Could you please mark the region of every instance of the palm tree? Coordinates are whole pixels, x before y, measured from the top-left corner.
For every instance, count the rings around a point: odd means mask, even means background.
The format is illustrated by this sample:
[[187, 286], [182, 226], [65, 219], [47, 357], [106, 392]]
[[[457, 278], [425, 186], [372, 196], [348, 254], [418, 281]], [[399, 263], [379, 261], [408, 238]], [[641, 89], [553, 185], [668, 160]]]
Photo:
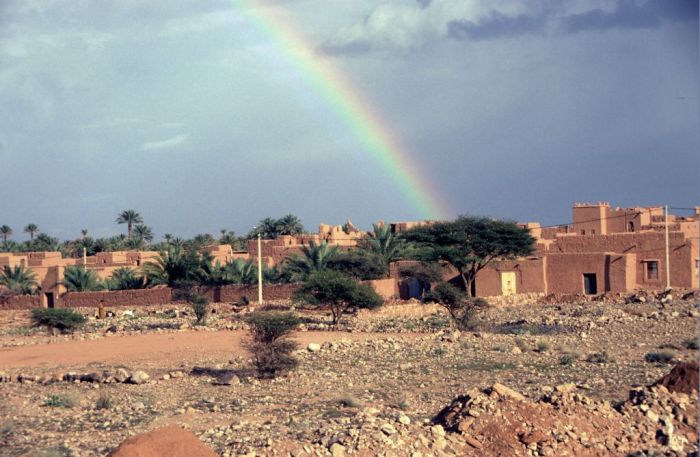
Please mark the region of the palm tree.
[[382, 224], [373, 224], [373, 229], [363, 241], [361, 247], [367, 251], [372, 253], [378, 255], [388, 272], [389, 264], [395, 261], [406, 257], [407, 251], [407, 246], [405, 241], [392, 233], [388, 225]]
[[292, 214], [288, 214], [280, 218], [277, 222], [277, 233], [280, 235], [295, 235], [300, 234], [304, 232], [304, 228], [299, 218]]
[[187, 251], [182, 246], [176, 245], [169, 245], [166, 250], [160, 252], [159, 256], [143, 265], [142, 270], [149, 284], [166, 284], [172, 286], [176, 286], [185, 281], [200, 282], [206, 274], [204, 270], [202, 258], [193, 250]]
[[38, 227], [35, 223], [31, 223], [24, 227], [24, 231], [25, 233], [29, 233], [30, 237], [30, 241], [34, 241], [34, 236], [38, 231]]
[[245, 261], [241, 259], [235, 259], [224, 266], [224, 279], [234, 284], [238, 284], [249, 285], [254, 284], [257, 280], [257, 268], [254, 261], [252, 260]]
[[302, 249], [303, 256], [294, 255], [287, 259], [285, 268], [295, 280], [302, 280], [308, 277], [312, 273], [324, 270], [328, 268], [328, 262], [338, 254], [339, 250], [339, 246], [331, 246], [325, 241], [319, 244], [311, 241], [309, 246], [303, 246]]
[[64, 271], [64, 278], [60, 283], [65, 286], [68, 291], [73, 292], [96, 291], [103, 290], [105, 286], [93, 270], [88, 270], [82, 266], [67, 266]]
[[3, 238], [3, 241], [7, 241], [9, 237], [13, 234], [13, 230], [8, 226], [7, 225], [3, 225], [1, 226], [0, 227], [0, 234]]
[[132, 232], [132, 228], [134, 224], [139, 224], [143, 223], [143, 219], [141, 215], [133, 209], [128, 209], [121, 212], [116, 220], [117, 224], [122, 224], [126, 223], [127, 227], [128, 239], [131, 240]]
[[126, 267], [115, 270], [107, 282], [108, 289], [113, 290], [121, 290], [142, 289], [144, 286], [144, 278], [135, 274], [134, 270]]
[[88, 234], [88, 230], [86, 229], [82, 229], [81, 232], [81, 239], [85, 239], [85, 238]]
[[31, 269], [27, 269], [22, 265], [16, 265], [13, 267], [6, 265], [0, 271], [0, 284], [6, 287], [15, 293], [24, 294], [35, 294], [39, 288], [39, 284], [36, 280], [36, 274]]
[[150, 243], [154, 238], [153, 232], [152, 232], [151, 228], [143, 224], [137, 224], [133, 230], [135, 236], [140, 245], [144, 242]]
[[172, 239], [173, 239], [173, 235], [169, 233], [165, 233], [167, 234], [164, 234], [164, 239], [166, 243], [170, 244]]

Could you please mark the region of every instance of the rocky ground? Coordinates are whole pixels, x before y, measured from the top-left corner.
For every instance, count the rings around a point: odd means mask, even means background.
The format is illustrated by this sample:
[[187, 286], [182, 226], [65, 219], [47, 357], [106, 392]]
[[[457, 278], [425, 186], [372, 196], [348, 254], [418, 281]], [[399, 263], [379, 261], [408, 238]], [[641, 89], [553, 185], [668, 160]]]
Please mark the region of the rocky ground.
[[[491, 308], [480, 314], [475, 331], [455, 332], [440, 307], [408, 303], [350, 316], [341, 328], [349, 332], [324, 343], [299, 348], [299, 369], [277, 380], [259, 380], [253, 375], [246, 354], [217, 354], [146, 360], [137, 364], [0, 367], [0, 456], [105, 455], [128, 436], [174, 422], [188, 428], [220, 455], [387, 455], [684, 455], [697, 450], [697, 392], [671, 394], [665, 387], [644, 388], [667, 373], [676, 361], [697, 359], [697, 297], [679, 295], [582, 302], [569, 298], [557, 304], [553, 298]], [[15, 348], [78, 339], [118, 339], [113, 336], [166, 332], [176, 337], [193, 323], [188, 309], [175, 305], [125, 313], [123, 309], [104, 321], [91, 320], [85, 330], [71, 336], [52, 336], [28, 326], [27, 312], [0, 312], [0, 355]], [[245, 310], [220, 303], [210, 321], [212, 329], [233, 330], [246, 327], [240, 319]], [[325, 315], [304, 311], [305, 329], [325, 329]]]

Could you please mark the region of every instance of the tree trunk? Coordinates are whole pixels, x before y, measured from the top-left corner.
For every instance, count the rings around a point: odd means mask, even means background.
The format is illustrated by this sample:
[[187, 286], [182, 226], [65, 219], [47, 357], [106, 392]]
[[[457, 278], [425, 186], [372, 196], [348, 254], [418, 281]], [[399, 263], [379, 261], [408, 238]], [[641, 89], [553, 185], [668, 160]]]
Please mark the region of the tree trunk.
[[131, 240], [132, 232], [132, 225], [130, 221], [127, 225], [128, 233], [128, 237], [127, 237], [129, 241]]
[[471, 287], [473, 280], [474, 279], [470, 278], [468, 274], [460, 271], [460, 275], [462, 279], [466, 294], [468, 298], [472, 298], [472, 292]]

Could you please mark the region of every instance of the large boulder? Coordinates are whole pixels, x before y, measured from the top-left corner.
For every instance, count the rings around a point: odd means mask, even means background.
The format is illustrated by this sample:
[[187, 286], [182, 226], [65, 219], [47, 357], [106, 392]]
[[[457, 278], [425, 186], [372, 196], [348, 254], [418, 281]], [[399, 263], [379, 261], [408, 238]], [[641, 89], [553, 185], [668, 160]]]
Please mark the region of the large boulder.
[[176, 425], [170, 425], [144, 434], [133, 436], [127, 439], [116, 449], [111, 452], [107, 457], [217, 457], [216, 453], [206, 446], [192, 433], [183, 429]]
[[699, 365], [697, 361], [691, 361], [678, 363], [669, 373], [657, 381], [654, 385], [662, 385], [667, 388], [670, 392], [680, 392], [690, 394], [693, 390], [698, 391], [699, 387]]

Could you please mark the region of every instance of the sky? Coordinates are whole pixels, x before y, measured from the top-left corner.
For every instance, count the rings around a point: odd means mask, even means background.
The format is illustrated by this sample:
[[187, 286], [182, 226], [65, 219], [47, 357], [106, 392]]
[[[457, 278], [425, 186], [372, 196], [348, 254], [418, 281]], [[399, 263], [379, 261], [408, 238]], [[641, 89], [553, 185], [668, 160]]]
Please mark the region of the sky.
[[[167, 0], [1, 0], [0, 5], [0, 223], [14, 227], [16, 241], [26, 238], [21, 228], [35, 222], [43, 232], [65, 239], [78, 237], [82, 228], [99, 237], [124, 232], [113, 220], [126, 208], [136, 209], [159, 238], [165, 233], [184, 236], [227, 229], [243, 235], [262, 218], [296, 214], [312, 232], [321, 223], [342, 224], [349, 218], [361, 229], [378, 220], [398, 221], [469, 214], [553, 224], [570, 222], [573, 202], [608, 201], [614, 206], [658, 205], [693, 206], [700, 202], [700, 128], [697, 0], [351, 0]], [[366, 141], [371, 136], [390, 140], [381, 151]]]

